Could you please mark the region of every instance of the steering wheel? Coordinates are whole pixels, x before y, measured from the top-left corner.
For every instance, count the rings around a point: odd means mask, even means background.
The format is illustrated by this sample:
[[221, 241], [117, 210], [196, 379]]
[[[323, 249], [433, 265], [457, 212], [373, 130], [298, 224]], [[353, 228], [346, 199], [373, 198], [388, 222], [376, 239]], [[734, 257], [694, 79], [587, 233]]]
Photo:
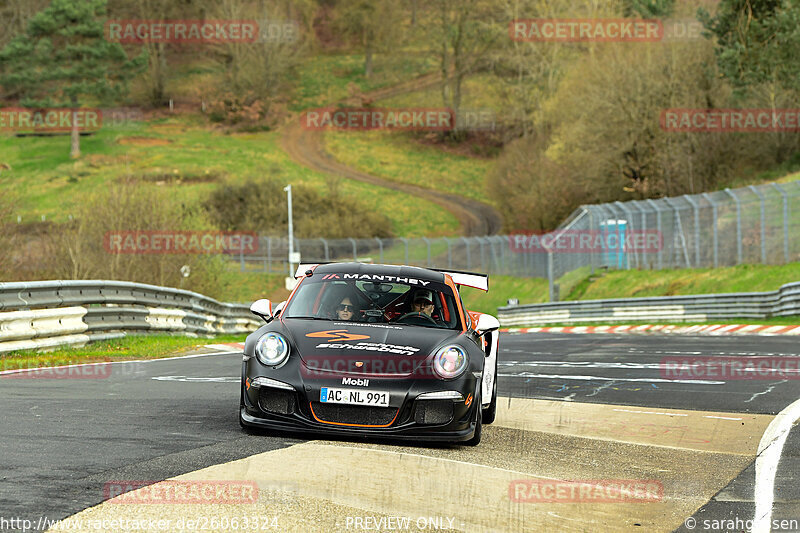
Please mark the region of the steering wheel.
[[406, 319], [410, 318], [415, 319], [423, 319], [435, 325], [438, 325], [436, 321], [431, 317], [423, 313], [417, 312], [410, 312], [403, 315], [394, 321], [397, 323], [400, 323]]

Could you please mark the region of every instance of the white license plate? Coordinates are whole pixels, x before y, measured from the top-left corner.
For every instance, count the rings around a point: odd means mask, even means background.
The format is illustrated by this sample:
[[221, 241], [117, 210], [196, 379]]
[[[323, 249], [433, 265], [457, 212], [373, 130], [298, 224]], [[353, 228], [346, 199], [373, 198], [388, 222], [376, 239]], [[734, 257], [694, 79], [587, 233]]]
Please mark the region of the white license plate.
[[389, 405], [389, 393], [387, 392], [358, 389], [332, 388], [322, 387], [320, 395], [320, 403], [332, 403], [356, 405], [380, 406], [385, 407]]

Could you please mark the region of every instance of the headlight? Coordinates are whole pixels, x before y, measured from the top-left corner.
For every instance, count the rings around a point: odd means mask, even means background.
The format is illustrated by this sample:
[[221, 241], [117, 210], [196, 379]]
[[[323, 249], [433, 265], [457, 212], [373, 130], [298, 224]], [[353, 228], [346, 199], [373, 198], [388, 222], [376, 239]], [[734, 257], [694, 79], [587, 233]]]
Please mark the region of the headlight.
[[438, 350], [434, 356], [433, 365], [435, 372], [441, 377], [447, 379], [454, 378], [463, 373], [467, 366], [468, 362], [466, 352], [460, 346], [454, 345], [449, 345]]
[[263, 364], [269, 366], [277, 366], [284, 362], [288, 356], [289, 352], [289, 345], [286, 339], [278, 333], [270, 332], [262, 336], [257, 342], [255, 346], [255, 353], [258, 360]]

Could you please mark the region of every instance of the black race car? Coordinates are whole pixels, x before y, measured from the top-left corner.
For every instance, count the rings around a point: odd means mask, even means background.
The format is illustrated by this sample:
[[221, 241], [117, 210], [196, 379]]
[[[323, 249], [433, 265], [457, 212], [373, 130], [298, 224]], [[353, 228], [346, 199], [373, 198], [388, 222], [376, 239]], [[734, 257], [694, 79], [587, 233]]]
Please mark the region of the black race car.
[[475, 446], [481, 440], [481, 426], [495, 419], [498, 334], [499, 323], [495, 317], [465, 310], [458, 291], [461, 284], [488, 291], [488, 276], [461, 272], [445, 272], [415, 267], [348, 263], [333, 263], [317, 265], [301, 265], [295, 277], [299, 280], [290, 297], [273, 310], [269, 300], [257, 300], [250, 309], [267, 323], [247, 337], [244, 350], [239, 420], [242, 427], [434, 441], [466, 442]]

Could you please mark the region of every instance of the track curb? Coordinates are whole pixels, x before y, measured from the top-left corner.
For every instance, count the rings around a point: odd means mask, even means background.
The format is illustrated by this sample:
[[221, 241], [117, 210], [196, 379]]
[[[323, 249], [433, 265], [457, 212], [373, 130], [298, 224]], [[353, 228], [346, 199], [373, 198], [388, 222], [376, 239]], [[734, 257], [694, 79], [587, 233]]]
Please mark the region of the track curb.
[[788, 335], [800, 335], [800, 325], [763, 325], [729, 324], [698, 325], [690, 326], [662, 325], [651, 325], [580, 326], [549, 326], [522, 328], [503, 328], [498, 331], [505, 333], [557, 333], [590, 334], [612, 333], [617, 334], [691, 334], [717, 336], [738, 335], [756, 335], [765, 336]]

